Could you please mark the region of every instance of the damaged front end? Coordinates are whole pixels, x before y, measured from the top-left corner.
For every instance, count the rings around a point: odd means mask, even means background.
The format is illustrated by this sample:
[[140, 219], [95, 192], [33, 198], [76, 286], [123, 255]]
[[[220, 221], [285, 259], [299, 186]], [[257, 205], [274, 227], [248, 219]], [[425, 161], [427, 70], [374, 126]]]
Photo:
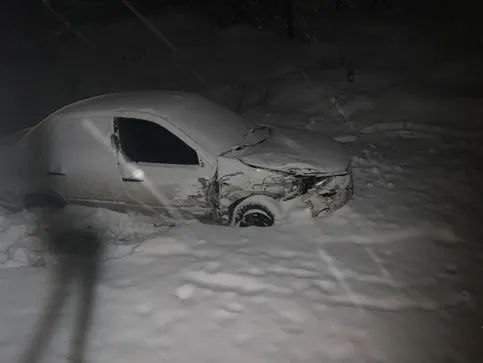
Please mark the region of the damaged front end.
[[[350, 166], [344, 171], [334, 173], [324, 172], [319, 172], [312, 169], [294, 168], [288, 171], [284, 171], [265, 169], [269, 171], [283, 176], [283, 185], [289, 187], [285, 189], [286, 193], [279, 200], [286, 201], [299, 197], [310, 209], [313, 217], [319, 216], [323, 213], [333, 211], [345, 205], [351, 197], [353, 193], [353, 184]], [[260, 167], [249, 165], [252, 167], [260, 170]]]
[[333, 211], [345, 205], [351, 197], [353, 193], [353, 189], [352, 176], [350, 171], [343, 174], [328, 176], [318, 176], [316, 175], [301, 177], [301, 185], [300, 196], [303, 202], [311, 209], [312, 215], [313, 217], [320, 215], [321, 213]]
[[270, 197], [277, 201], [282, 202], [300, 198], [310, 209], [314, 217], [326, 212], [332, 211], [341, 207], [349, 200], [353, 193], [352, 176], [349, 169], [336, 173], [320, 172], [313, 170], [295, 168], [290, 170], [274, 170], [244, 163], [236, 159], [220, 158], [217, 171], [210, 185], [207, 196], [214, 213], [213, 218], [221, 224], [228, 224], [231, 218], [232, 211], [237, 204], [244, 199], [256, 195], [262, 195]]

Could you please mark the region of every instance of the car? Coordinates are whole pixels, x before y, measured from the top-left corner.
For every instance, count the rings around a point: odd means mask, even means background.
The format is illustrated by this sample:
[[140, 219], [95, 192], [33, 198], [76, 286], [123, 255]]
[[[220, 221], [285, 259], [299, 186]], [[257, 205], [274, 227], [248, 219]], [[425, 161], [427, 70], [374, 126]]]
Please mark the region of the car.
[[56, 111], [35, 126], [4, 137], [1, 142], [0, 166], [3, 173], [0, 183], [0, 199], [4, 206], [16, 209], [39, 207], [62, 207], [71, 204], [155, 213], [178, 219], [191, 218], [213, 221], [223, 225], [242, 226], [270, 226], [286, 217], [291, 205], [305, 205], [314, 217], [343, 206], [353, 194], [350, 158], [341, 145], [330, 138], [302, 130], [290, 130], [264, 124], [255, 124], [232, 111], [194, 93], [167, 91], [138, 91], [106, 94], [82, 100]]

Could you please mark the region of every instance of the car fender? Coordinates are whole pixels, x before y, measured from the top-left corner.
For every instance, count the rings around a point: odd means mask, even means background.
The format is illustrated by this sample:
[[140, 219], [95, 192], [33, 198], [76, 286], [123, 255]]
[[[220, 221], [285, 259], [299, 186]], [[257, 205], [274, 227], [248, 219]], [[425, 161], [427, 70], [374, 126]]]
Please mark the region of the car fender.
[[[218, 166], [216, 174], [216, 179], [211, 183], [217, 183], [212, 186], [210, 190], [212, 194], [209, 198], [211, 200], [216, 200], [217, 218], [221, 224], [229, 223], [230, 217], [234, 207], [242, 200], [255, 195], [262, 195], [273, 198], [275, 200], [286, 200], [296, 196], [296, 192], [299, 184], [294, 176], [263, 169], [252, 167], [235, 158], [230, 158], [220, 157], [218, 160]], [[216, 198], [212, 195], [216, 193]]]

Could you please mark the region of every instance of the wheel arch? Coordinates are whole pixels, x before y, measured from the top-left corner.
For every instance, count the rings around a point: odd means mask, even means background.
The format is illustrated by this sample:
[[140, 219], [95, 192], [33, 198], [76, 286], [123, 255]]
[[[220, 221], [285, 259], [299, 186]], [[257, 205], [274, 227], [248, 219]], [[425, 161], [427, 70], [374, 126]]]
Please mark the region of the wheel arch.
[[231, 225], [237, 210], [244, 205], [249, 204], [257, 204], [262, 205], [270, 210], [274, 216], [276, 220], [282, 217], [282, 208], [280, 200], [279, 200], [271, 195], [262, 193], [257, 193], [255, 194], [251, 194], [240, 198], [235, 201], [228, 206], [229, 220], [229, 224]]

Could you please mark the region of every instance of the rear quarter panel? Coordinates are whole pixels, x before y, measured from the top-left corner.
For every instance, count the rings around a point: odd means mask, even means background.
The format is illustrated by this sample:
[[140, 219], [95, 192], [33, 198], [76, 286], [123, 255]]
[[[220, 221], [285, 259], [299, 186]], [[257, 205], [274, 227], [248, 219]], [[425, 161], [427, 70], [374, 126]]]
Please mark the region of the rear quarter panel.
[[48, 143], [47, 170], [60, 171], [66, 175], [60, 176], [49, 176], [49, 186], [69, 202], [105, 206], [112, 204], [122, 204], [125, 194], [121, 181], [118, 165], [117, 152], [111, 143], [112, 125], [112, 117], [94, 114], [73, 114], [63, 116], [60, 122], [52, 124], [46, 132], [45, 139]]
[[45, 162], [45, 153], [41, 136], [44, 125], [40, 124], [28, 130], [23, 130], [17, 134], [18, 138], [15, 142], [9, 144], [4, 142], [0, 147], [0, 202], [6, 207], [17, 209], [21, 208], [25, 194], [30, 190], [46, 190], [46, 179], [42, 172]]

